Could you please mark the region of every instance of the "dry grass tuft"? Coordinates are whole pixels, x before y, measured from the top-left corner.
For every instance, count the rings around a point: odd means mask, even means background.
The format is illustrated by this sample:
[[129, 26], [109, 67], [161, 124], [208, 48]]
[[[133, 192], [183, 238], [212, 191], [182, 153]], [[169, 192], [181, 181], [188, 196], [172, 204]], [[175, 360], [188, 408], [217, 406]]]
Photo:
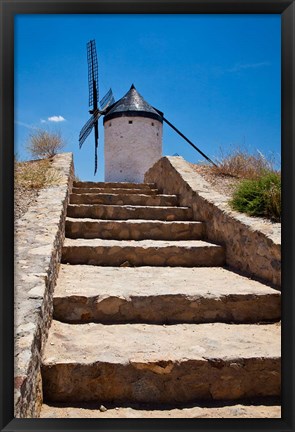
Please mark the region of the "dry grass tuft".
[[15, 167], [15, 181], [16, 185], [25, 189], [40, 189], [45, 187], [59, 184], [61, 177], [60, 173], [52, 167], [52, 163], [50, 159], [45, 159], [41, 160], [36, 160], [28, 162], [16, 162]]
[[274, 160], [271, 158], [266, 158], [262, 153], [258, 151], [254, 154], [251, 154], [245, 150], [238, 148], [231, 151], [225, 153], [221, 151], [221, 156], [218, 162], [218, 167], [212, 168], [218, 173], [234, 177], [241, 179], [247, 179], [252, 180], [260, 178], [265, 172], [274, 172]]

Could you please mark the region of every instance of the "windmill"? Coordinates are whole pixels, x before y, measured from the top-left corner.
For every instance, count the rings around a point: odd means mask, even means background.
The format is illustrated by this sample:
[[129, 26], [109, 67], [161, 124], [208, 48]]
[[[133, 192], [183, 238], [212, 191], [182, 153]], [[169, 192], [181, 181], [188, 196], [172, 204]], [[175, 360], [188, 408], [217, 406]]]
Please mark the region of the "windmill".
[[96, 174], [97, 168], [97, 153], [99, 132], [98, 131], [98, 120], [115, 101], [111, 87], [98, 104], [99, 96], [98, 73], [98, 67], [97, 54], [96, 49], [95, 40], [90, 40], [87, 44], [88, 79], [89, 91], [89, 107], [93, 107], [88, 111], [91, 115], [90, 119], [88, 120], [82, 128], [79, 135], [79, 148], [81, 148], [86, 139], [90, 134], [94, 127], [95, 147], [95, 164], [94, 175]]

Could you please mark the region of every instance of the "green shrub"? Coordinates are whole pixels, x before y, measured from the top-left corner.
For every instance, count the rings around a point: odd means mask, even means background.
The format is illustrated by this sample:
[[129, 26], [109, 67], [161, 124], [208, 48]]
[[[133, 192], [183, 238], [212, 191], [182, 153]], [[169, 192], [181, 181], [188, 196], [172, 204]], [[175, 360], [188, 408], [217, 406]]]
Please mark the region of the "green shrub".
[[230, 203], [233, 209], [247, 214], [251, 216], [265, 217], [279, 223], [281, 216], [281, 178], [279, 173], [270, 171], [266, 172], [257, 179], [251, 180], [245, 180], [240, 183], [234, 193]]

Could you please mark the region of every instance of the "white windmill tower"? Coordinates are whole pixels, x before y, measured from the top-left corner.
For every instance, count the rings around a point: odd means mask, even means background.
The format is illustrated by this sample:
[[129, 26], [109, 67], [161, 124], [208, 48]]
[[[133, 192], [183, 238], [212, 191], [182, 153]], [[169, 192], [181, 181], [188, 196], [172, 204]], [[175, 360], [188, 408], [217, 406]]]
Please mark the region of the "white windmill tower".
[[104, 127], [104, 145], [105, 167], [105, 181], [110, 182], [132, 182], [139, 183], [144, 181], [144, 173], [162, 157], [162, 135], [163, 113], [155, 109], [145, 101], [132, 84], [130, 90], [108, 110], [103, 119]]

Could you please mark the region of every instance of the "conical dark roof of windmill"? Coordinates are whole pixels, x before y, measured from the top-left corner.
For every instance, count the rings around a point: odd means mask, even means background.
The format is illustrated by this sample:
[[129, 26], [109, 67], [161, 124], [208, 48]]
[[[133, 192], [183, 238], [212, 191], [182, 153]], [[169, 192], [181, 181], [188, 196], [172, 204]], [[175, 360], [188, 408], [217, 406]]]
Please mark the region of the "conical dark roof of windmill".
[[141, 95], [137, 91], [133, 83], [130, 89], [121, 99], [111, 106], [104, 117], [104, 122], [117, 117], [132, 117], [136, 116], [152, 118], [157, 120], [163, 123], [163, 113], [157, 110], [147, 103]]

